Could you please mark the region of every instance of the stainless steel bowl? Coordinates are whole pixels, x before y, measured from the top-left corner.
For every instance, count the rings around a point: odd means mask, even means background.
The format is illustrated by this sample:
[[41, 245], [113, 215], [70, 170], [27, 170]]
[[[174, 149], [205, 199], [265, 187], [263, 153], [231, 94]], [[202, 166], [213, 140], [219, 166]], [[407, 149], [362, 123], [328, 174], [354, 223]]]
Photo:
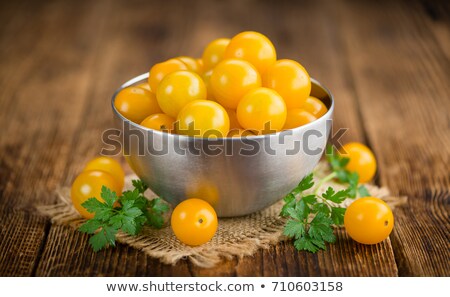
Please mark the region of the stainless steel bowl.
[[121, 132], [122, 150], [127, 161], [136, 174], [149, 185], [151, 190], [174, 206], [188, 198], [197, 197], [208, 201], [215, 209], [219, 217], [228, 217], [245, 215], [262, 209], [276, 202], [292, 190], [304, 176], [310, 173], [317, 164], [325, 148], [330, 130], [334, 104], [332, 94], [317, 81], [312, 79], [312, 95], [322, 100], [328, 108], [328, 112], [316, 121], [294, 129], [266, 135], [243, 138], [206, 139], [170, 134], [145, 128], [126, 119], [115, 109], [114, 102], [117, 93], [123, 88], [146, 81], [148, 74], [143, 74], [130, 80], [121, 86], [112, 97], [112, 107], [116, 126]]

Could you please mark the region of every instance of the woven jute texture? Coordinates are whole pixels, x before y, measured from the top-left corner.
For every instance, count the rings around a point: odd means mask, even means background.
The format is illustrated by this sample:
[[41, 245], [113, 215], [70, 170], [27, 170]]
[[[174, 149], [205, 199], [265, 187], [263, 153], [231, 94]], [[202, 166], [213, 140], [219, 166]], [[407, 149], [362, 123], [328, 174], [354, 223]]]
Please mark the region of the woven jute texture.
[[[132, 236], [118, 232], [117, 241], [143, 251], [149, 256], [160, 259], [163, 263], [175, 265], [180, 259], [188, 259], [197, 266], [211, 268], [223, 258], [242, 257], [252, 255], [259, 249], [268, 247], [286, 239], [282, 234], [283, 227], [285, 222], [279, 215], [283, 202], [279, 201], [274, 204], [258, 212], [243, 217], [219, 219], [219, 229], [211, 241], [198, 247], [189, 247], [177, 240], [168, 224], [161, 229], [144, 228], [140, 236]], [[40, 206], [36, 207], [42, 214], [48, 216], [54, 224], [68, 225], [77, 228], [85, 222], [73, 207], [71, 201], [69, 188], [61, 188], [56, 191], [59, 198], [58, 204]], [[392, 207], [402, 204], [406, 201], [406, 197], [392, 197], [388, 189], [367, 184], [366, 186], [372, 196], [378, 197], [384, 200]], [[328, 172], [328, 168], [325, 162], [321, 162], [315, 169], [316, 179], [325, 176]], [[329, 186], [339, 189], [344, 189], [343, 185], [331, 181], [322, 185], [324, 191]], [[131, 188], [131, 180], [138, 177], [129, 174], [126, 178], [125, 189]], [[347, 199], [340, 206], [348, 206], [353, 200]], [[153, 198], [154, 194], [148, 191], [145, 197]], [[168, 221], [169, 213], [165, 221]]]

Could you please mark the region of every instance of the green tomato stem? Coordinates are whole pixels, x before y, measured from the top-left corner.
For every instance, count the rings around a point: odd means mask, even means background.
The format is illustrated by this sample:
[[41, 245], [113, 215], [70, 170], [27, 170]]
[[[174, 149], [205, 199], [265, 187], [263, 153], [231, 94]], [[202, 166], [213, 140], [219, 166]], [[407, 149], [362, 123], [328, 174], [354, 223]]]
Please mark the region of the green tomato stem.
[[331, 180], [337, 176], [337, 174], [336, 172], [332, 172], [332, 173], [328, 175], [319, 181], [319, 182], [314, 193], [317, 196], [319, 196], [318, 193], [323, 184]]
[[319, 182], [314, 192], [314, 195], [319, 199], [326, 205], [327, 205], [330, 210], [331, 210], [332, 206], [328, 201], [319, 195], [319, 191], [323, 184], [331, 180], [337, 176], [337, 174], [336, 172], [332, 172], [332, 173], [326, 176], [322, 179]]

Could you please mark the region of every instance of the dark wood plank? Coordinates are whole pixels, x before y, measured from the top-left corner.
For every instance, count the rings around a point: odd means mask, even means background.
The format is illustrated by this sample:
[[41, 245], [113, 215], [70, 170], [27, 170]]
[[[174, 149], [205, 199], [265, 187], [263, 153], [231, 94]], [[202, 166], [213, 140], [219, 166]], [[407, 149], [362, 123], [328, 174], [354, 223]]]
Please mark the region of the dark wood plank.
[[[91, 73], [94, 60], [93, 50], [98, 46], [99, 23], [102, 12], [102, 7], [99, 2], [93, 3], [89, 1], [65, 2], [10, 1], [1, 3], [1, 27], [2, 33], [0, 39], [0, 124], [3, 128], [0, 138], [0, 202], [3, 209], [22, 209], [33, 213], [35, 204], [51, 203], [56, 200], [53, 191], [61, 184], [71, 153], [76, 149], [71, 140], [82, 118], [88, 83], [92, 80]], [[33, 272], [22, 267], [33, 266], [38, 256], [38, 249], [29, 249], [37, 254], [32, 257], [19, 258], [29, 264], [20, 261], [2, 262], [0, 270], [14, 274]], [[31, 224], [20, 228], [31, 229], [40, 228], [40, 232], [44, 232], [45, 224], [35, 224], [33, 220], [22, 220], [23, 224]], [[14, 237], [18, 242], [10, 245], [20, 245], [22, 241], [29, 241], [25, 233], [20, 233], [24, 238]], [[1, 254], [9, 254], [8, 246], [2, 245]], [[36, 246], [40, 246], [42, 238], [34, 236]]]
[[120, 244], [113, 249], [108, 249], [97, 253], [93, 252], [88, 243], [88, 236], [74, 230], [70, 227], [66, 226], [53, 226], [48, 236], [47, 244], [43, 252], [42, 258], [37, 269], [36, 276], [191, 276], [187, 262], [180, 263], [175, 269], [168, 265], [161, 265], [158, 260], [148, 257], [144, 254], [132, 248]]
[[0, 212], [0, 252], [0, 276], [27, 276], [32, 275], [39, 260], [37, 256], [41, 252], [49, 225], [47, 221], [43, 218], [26, 212], [8, 209], [2, 209]]
[[[87, 86], [93, 79], [92, 66], [96, 58], [92, 51], [98, 46], [99, 22], [103, 6], [87, 1], [81, 1], [77, 3], [44, 2], [39, 6], [31, 5], [32, 14], [28, 15], [28, 7], [22, 17], [22, 10], [12, 12], [23, 24], [15, 26], [9, 25], [11, 32], [2, 36], [0, 47], [6, 52], [1, 61], [1, 90], [7, 90], [1, 93], [0, 108], [0, 123], [4, 128], [0, 139], [2, 176], [0, 186], [2, 204], [19, 208], [31, 208], [37, 201], [50, 202], [55, 198], [49, 194], [60, 184], [71, 153], [75, 150], [71, 140], [82, 119], [83, 109], [85, 109]], [[24, 51], [28, 56], [24, 60]]]
[[[380, 5], [351, 1], [341, 6], [341, 22], [346, 42], [351, 70], [370, 143], [378, 157], [380, 182], [399, 194], [409, 196], [407, 207], [400, 208], [396, 214], [396, 224], [392, 238], [400, 275], [431, 276], [448, 276], [450, 272], [449, 228], [450, 174], [450, 143], [448, 110], [450, 110], [449, 88], [450, 68], [448, 56], [437, 43], [434, 35], [421, 23], [426, 16], [426, 11], [413, 10], [409, 2], [390, 2]], [[450, 31], [447, 26], [446, 36]]]

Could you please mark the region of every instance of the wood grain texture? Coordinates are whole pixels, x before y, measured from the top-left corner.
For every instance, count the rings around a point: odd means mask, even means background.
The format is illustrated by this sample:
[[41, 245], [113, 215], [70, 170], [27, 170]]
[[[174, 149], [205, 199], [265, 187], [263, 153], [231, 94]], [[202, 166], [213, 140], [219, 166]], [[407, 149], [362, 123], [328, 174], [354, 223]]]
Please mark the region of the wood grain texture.
[[[389, 242], [384, 242], [380, 250], [381, 254], [369, 252], [362, 246], [353, 243], [344, 245], [342, 249], [334, 249], [321, 255], [312, 255], [298, 252], [294, 262], [284, 262], [284, 252], [261, 251], [257, 256], [251, 258], [251, 265], [247, 265], [249, 259], [225, 261], [213, 269], [202, 269], [186, 262], [181, 263], [188, 266], [190, 275], [201, 276], [211, 276], [254, 275], [259, 271], [264, 275], [380, 275], [390, 276], [398, 274]], [[281, 54], [313, 65], [321, 62], [316, 69], [326, 69], [328, 63], [336, 63], [340, 53], [336, 41], [323, 38], [317, 40], [317, 45], [309, 46], [299, 43], [301, 39], [294, 38], [296, 32], [289, 32], [287, 28], [296, 28], [301, 31], [310, 31], [315, 25], [320, 28], [318, 36], [333, 35], [332, 26], [321, 28], [320, 23], [327, 20], [327, 16], [317, 19], [312, 16], [319, 6], [297, 7], [293, 10], [290, 3], [284, 3], [275, 10], [266, 4], [260, 9], [261, 14], [253, 19], [251, 24], [246, 24], [245, 12], [239, 2], [228, 4], [228, 13], [236, 18], [228, 27], [229, 32], [218, 31], [215, 36], [232, 35], [248, 26], [252, 29], [264, 32], [274, 39], [282, 50]], [[121, 16], [114, 21], [121, 24], [121, 31], [115, 28], [116, 24], [107, 24], [104, 35], [108, 35], [110, 29], [117, 36], [115, 40], [105, 40], [105, 49], [115, 48], [113, 56], [101, 57], [97, 61], [99, 69], [106, 67], [124, 67], [124, 65], [142, 65], [143, 61], [134, 57], [144, 56], [145, 49], [149, 47], [163, 53], [165, 46], [169, 52], [173, 49], [168, 45], [184, 45], [182, 53], [177, 47], [166, 58], [186, 53], [192, 56], [214, 36], [202, 40], [194, 35], [191, 41], [189, 34], [185, 35], [174, 30], [175, 37], [166, 35], [158, 36], [156, 40], [137, 41], [129, 41], [137, 46], [128, 49], [128, 42], [123, 42], [124, 35], [134, 30], [134, 23], [141, 24], [150, 17], [151, 11], [139, 10], [115, 3], [110, 12], [121, 11]], [[56, 241], [63, 246], [67, 256], [52, 260], [48, 259], [46, 252], [54, 247], [47, 245], [37, 274], [48, 272], [47, 262], [52, 262], [50, 266], [77, 267], [68, 271], [75, 274], [92, 274], [91, 265], [79, 266], [79, 262], [86, 263], [90, 260], [97, 269], [95, 273], [103, 275], [121, 275], [122, 271], [116, 271], [109, 267], [115, 267], [116, 263], [103, 264], [104, 260], [114, 261], [115, 257], [89, 256], [88, 260], [83, 257], [73, 257], [73, 253], [79, 246], [74, 247], [62, 237]], [[104, 112], [105, 104], [102, 100], [89, 100], [91, 104], [83, 125], [91, 127], [80, 132], [80, 140], [77, 144], [77, 151], [73, 154], [82, 156], [74, 162], [82, 165], [87, 155], [95, 154], [95, 145], [99, 145], [98, 136], [102, 129], [108, 127], [110, 114]], [[343, 126], [349, 127], [354, 139], [361, 133], [353, 97], [347, 95], [353, 91], [348, 89], [348, 82], [340, 78], [344, 77], [335, 73], [323, 71], [321, 81], [329, 77], [336, 85], [337, 95], [345, 99], [339, 102], [338, 108], [350, 111], [348, 116], [340, 118]], [[171, 11], [174, 17], [164, 21], [168, 28], [177, 28], [181, 27], [190, 32], [197, 23], [185, 22], [181, 16], [188, 9], [193, 13], [199, 13], [197, 19], [209, 18], [209, 22], [219, 21], [224, 8], [219, 6], [208, 6], [210, 2], [205, 1], [198, 5], [204, 9], [197, 10], [196, 6], [190, 7], [174, 7]], [[99, 79], [96, 83], [93, 97], [106, 97], [112, 88], [110, 79], [116, 75], [109, 75], [108, 80]], [[265, 20], [268, 15], [275, 18], [285, 17], [285, 22], [280, 22], [281, 30], [275, 30]], [[173, 274], [179, 274], [178, 268], [159, 264], [154, 270], [166, 270]], [[120, 260], [125, 265], [136, 262], [134, 258], [125, 256]], [[289, 33], [293, 36], [277, 39], [278, 34], [282, 30]], [[79, 243], [83, 249], [90, 250], [85, 240]], [[278, 270], [275, 263], [284, 263], [285, 270]], [[371, 267], [371, 270], [360, 271], [359, 267]], [[285, 245], [280, 245], [273, 250], [281, 251]], [[311, 17], [297, 18], [298, 13]], [[339, 239], [348, 240], [340, 232]], [[126, 22], [132, 16], [134, 20], [132, 23]], [[298, 48], [306, 48], [300, 55]], [[124, 78], [122, 73], [117, 76], [119, 80]], [[163, 21], [153, 18], [155, 24]], [[119, 251], [110, 251], [109, 253], [122, 253]], [[165, 6], [161, 4], [160, 9], [165, 10]], [[335, 265], [326, 265], [333, 261]], [[376, 262], [380, 266], [372, 266]], [[125, 49], [129, 55], [124, 55]], [[380, 256], [385, 261], [379, 261]]]
[[[354, 1], [240, 1], [74, 1], [23, 2], [10, 1], [0, 3], [0, 123], [4, 128], [0, 136], [0, 275], [79, 276], [380, 276], [411, 275], [449, 275], [449, 153], [448, 116], [442, 110], [449, 110], [448, 24], [447, 5], [395, 2], [386, 6]], [[124, 245], [95, 254], [88, 246], [88, 236], [68, 227], [51, 225], [46, 219], [33, 216], [34, 204], [51, 203], [56, 199], [51, 193], [59, 185], [68, 186], [87, 161], [99, 153], [102, 146], [100, 134], [112, 124], [109, 104], [112, 93], [124, 81], [145, 71], [156, 62], [179, 55], [199, 56], [204, 46], [212, 39], [231, 35], [244, 30], [256, 30], [267, 34], [277, 46], [279, 58], [298, 59], [314, 77], [331, 89], [336, 99], [334, 128], [349, 128], [343, 140], [367, 142], [376, 152], [379, 162], [379, 184], [388, 186], [398, 194], [410, 196], [409, 204], [395, 212], [397, 223], [392, 239], [374, 246], [359, 245], [348, 238], [343, 230], [337, 230], [338, 241], [324, 252], [313, 254], [296, 251], [288, 241], [243, 259], [226, 259], [214, 269], [201, 269], [184, 260], [172, 267]], [[13, 236], [15, 229], [22, 231]]]
[[44, 218], [21, 211], [2, 210], [0, 213], [0, 272], [0, 276], [15, 276], [32, 275], [38, 263], [39, 259], [38, 255], [42, 252], [43, 246], [45, 243], [46, 235], [50, 226]]
[[[401, 195], [407, 195], [409, 199], [408, 207], [401, 208], [396, 214], [396, 225], [393, 235], [393, 246], [401, 275], [448, 275], [450, 271], [450, 224], [449, 220], [450, 182], [450, 148], [449, 117], [446, 111], [450, 110], [450, 63], [442, 49], [427, 27], [421, 24], [423, 17], [416, 10], [412, 10], [408, 3], [389, 2], [385, 7], [363, 5], [351, 0], [351, 5], [342, 6], [342, 31], [348, 32], [344, 37], [350, 57], [349, 61], [354, 80], [368, 139], [377, 156], [379, 167], [379, 182]], [[361, 44], [361, 36], [365, 36], [365, 42]], [[360, 24], [354, 27], [353, 22]]]

